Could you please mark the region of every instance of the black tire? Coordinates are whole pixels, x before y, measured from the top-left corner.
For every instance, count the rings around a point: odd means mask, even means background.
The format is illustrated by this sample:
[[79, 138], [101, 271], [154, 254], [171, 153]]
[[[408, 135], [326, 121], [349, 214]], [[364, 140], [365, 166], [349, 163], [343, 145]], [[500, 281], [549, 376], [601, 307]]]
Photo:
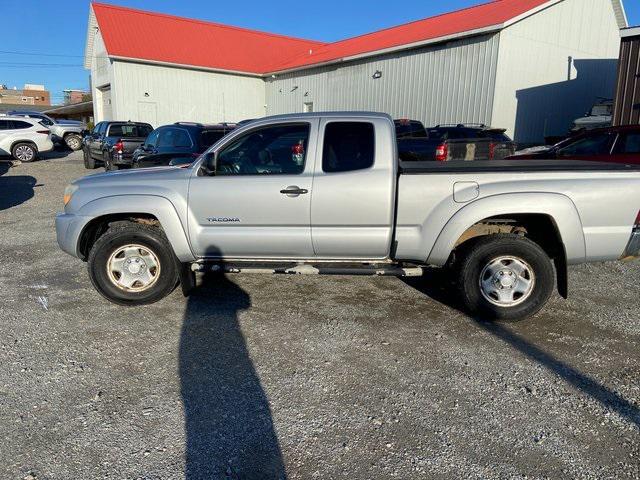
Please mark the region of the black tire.
[[84, 165], [86, 169], [95, 169], [96, 165], [94, 160], [91, 156], [89, 152], [87, 147], [86, 147], [84, 148], [83, 149], [83, 153]]
[[[124, 223], [109, 228], [106, 233], [97, 240], [90, 251], [88, 259], [88, 270], [91, 281], [100, 294], [108, 300], [119, 305], [132, 306], [151, 304], [160, 300], [172, 292], [177, 285], [179, 270], [179, 264], [166, 237], [160, 229], [146, 225], [131, 223]], [[157, 278], [147, 289], [140, 291], [128, 291], [115, 283], [108, 271], [109, 260], [118, 250], [128, 245], [139, 245], [153, 253], [159, 262]]]
[[82, 149], [82, 139], [80, 135], [74, 134], [68, 134], [68, 135], [64, 137], [64, 141], [67, 147], [73, 151], [77, 151], [81, 149]]
[[[464, 307], [472, 314], [479, 314], [483, 319], [492, 320], [515, 321], [523, 320], [539, 312], [548, 301], [553, 292], [555, 281], [554, 272], [551, 260], [539, 245], [526, 238], [511, 234], [501, 234], [482, 237], [462, 246], [457, 269], [457, 284]], [[499, 281], [504, 277], [506, 283], [514, 282], [511, 266], [516, 270], [522, 265], [526, 266], [528, 274], [521, 277], [516, 273], [515, 286], [504, 286]], [[510, 295], [510, 290], [516, 292], [513, 299], [502, 305], [498, 295], [502, 295], [503, 287]], [[518, 292], [529, 278], [532, 285], [525, 293]], [[492, 287], [486, 288], [480, 286], [483, 279]], [[492, 267], [503, 270], [492, 275]], [[486, 292], [495, 287], [496, 295], [491, 292]], [[504, 259], [497, 263], [497, 259]]]
[[37, 148], [33, 144], [25, 142], [21, 142], [16, 144], [12, 148], [11, 152], [13, 158], [22, 162], [32, 162], [38, 158], [38, 152]]
[[115, 171], [119, 170], [119, 166], [115, 164], [113, 164], [111, 160], [108, 152], [104, 152], [103, 155], [103, 163], [105, 171]]

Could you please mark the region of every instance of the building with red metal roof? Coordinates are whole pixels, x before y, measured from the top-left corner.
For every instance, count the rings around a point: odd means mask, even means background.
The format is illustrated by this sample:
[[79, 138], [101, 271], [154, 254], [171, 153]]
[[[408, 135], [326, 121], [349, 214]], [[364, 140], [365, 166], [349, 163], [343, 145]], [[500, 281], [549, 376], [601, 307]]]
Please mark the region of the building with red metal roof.
[[[613, 77], [607, 78], [619, 46], [618, 30], [627, 24], [620, 0], [495, 0], [484, 4], [331, 43], [290, 37], [215, 23], [97, 3], [91, 5], [84, 66], [91, 70], [97, 120], [114, 117], [136, 119], [157, 125], [179, 120], [214, 121], [234, 121], [268, 114], [307, 110], [381, 110], [397, 117], [412, 117], [428, 124], [472, 122], [504, 127], [523, 141], [558, 132], [569, 117], [592, 100], [575, 96], [611, 96]], [[522, 109], [529, 102], [535, 119]], [[568, 106], [567, 92], [575, 92]]]

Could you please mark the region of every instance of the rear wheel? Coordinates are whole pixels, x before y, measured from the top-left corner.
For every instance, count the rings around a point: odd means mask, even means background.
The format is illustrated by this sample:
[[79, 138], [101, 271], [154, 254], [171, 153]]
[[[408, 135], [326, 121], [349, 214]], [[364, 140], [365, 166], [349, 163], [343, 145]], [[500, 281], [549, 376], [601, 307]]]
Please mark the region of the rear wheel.
[[88, 259], [88, 270], [92, 283], [99, 293], [112, 302], [122, 305], [131, 306], [155, 303], [165, 297], [177, 286], [179, 267], [168, 240], [158, 228], [134, 223], [112, 227], [96, 241], [91, 250]]
[[547, 303], [553, 291], [554, 283], [554, 273], [551, 260], [539, 245], [521, 236], [500, 234], [483, 237], [476, 241], [472, 241], [463, 249], [458, 270], [457, 283], [464, 306], [472, 313], [478, 313], [489, 319], [517, 321], [534, 315]]
[[79, 151], [82, 147], [82, 139], [79, 135], [75, 134], [70, 134], [64, 137], [65, 144], [68, 146], [67, 147], [74, 151]]
[[86, 146], [83, 150], [83, 155], [84, 165], [86, 169], [95, 169], [96, 167], [94, 159], [93, 159], [88, 151], [89, 150]]
[[119, 170], [119, 166], [113, 163], [108, 152], [104, 152], [103, 155], [103, 162], [105, 170], [106, 171], [112, 171]]
[[14, 159], [18, 160], [22, 162], [30, 162], [36, 159], [38, 153], [36, 148], [33, 144], [27, 143], [19, 143], [14, 145], [11, 152]]

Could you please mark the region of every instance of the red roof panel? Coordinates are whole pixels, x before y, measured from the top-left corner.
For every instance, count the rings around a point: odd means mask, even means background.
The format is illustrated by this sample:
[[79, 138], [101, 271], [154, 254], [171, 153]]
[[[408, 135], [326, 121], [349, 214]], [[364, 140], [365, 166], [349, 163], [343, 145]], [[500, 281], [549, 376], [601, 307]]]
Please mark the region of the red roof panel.
[[294, 38], [219, 24], [97, 3], [93, 3], [93, 9], [108, 55], [227, 70], [254, 73], [260, 73], [268, 70], [273, 63], [282, 63], [292, 58], [324, 44], [320, 42]]
[[544, 5], [550, 0], [496, 0], [487, 3], [328, 44], [208, 22], [96, 3], [92, 6], [109, 55], [226, 70], [259, 74], [297, 68], [334, 61], [343, 58], [460, 34], [503, 24], [537, 7]]

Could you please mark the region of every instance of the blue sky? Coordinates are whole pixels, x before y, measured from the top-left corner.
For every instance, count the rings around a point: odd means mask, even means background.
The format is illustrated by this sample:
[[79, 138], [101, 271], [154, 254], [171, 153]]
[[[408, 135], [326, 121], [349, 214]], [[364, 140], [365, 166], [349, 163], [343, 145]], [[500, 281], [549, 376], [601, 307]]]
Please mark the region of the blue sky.
[[[298, 0], [245, 0], [241, 2], [228, 2], [208, 0], [102, 0], [109, 3], [229, 24], [306, 38], [333, 41], [484, 2], [480, 0], [450, 0], [440, 1], [418, 0], [404, 0], [395, 4], [378, 0], [324, 0], [320, 2], [302, 2]], [[44, 1], [40, 0], [1, 0], [3, 33], [0, 45], [0, 83], [21, 88], [24, 83], [44, 84], [52, 93], [54, 103], [62, 100], [62, 90], [68, 88], [88, 88], [88, 72], [81, 67], [84, 49], [89, 5], [89, 0]], [[626, 0], [625, 5], [631, 25], [640, 24], [640, 1]], [[58, 64], [46, 66], [38, 64]], [[15, 54], [4, 52], [23, 52]]]

